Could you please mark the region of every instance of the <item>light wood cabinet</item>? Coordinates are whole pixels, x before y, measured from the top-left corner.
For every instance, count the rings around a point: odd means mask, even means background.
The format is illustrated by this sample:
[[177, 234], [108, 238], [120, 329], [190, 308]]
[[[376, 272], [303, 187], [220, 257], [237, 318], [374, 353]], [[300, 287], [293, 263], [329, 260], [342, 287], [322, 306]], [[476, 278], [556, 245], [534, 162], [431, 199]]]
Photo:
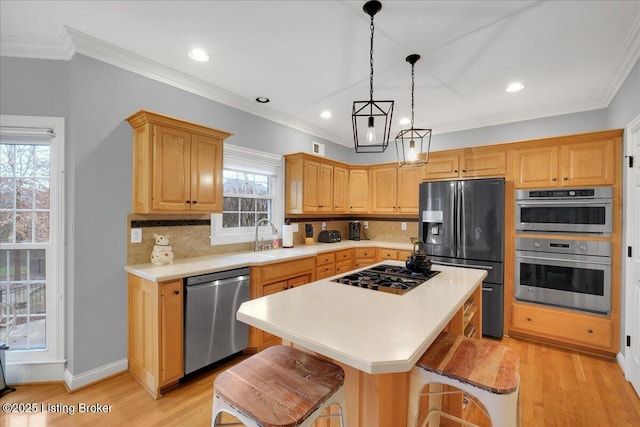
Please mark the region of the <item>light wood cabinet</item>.
[[376, 263], [376, 248], [354, 248], [354, 268], [358, 268], [362, 267]]
[[353, 270], [353, 249], [345, 249], [337, 251], [323, 253], [316, 256], [316, 280], [322, 279]]
[[397, 213], [402, 214], [406, 214], [417, 215], [419, 211], [419, 186], [422, 180], [423, 168], [415, 167], [403, 167], [398, 168], [397, 181]]
[[[315, 257], [309, 257], [292, 261], [288, 261], [264, 265], [265, 266], [252, 267], [250, 272], [251, 282], [251, 298], [257, 298], [283, 291], [312, 282], [316, 279], [315, 275], [316, 269], [316, 262]], [[258, 351], [272, 345], [276, 345], [282, 342], [280, 338], [254, 327], [250, 327], [249, 337], [250, 341], [249, 348], [254, 351]]]
[[568, 343], [600, 351], [611, 351], [613, 344], [613, 323], [611, 319], [602, 316], [594, 315], [515, 302], [512, 306], [512, 326], [511, 333], [517, 335], [533, 336], [539, 338], [556, 342]]
[[349, 192], [349, 172], [347, 168], [335, 165], [333, 168], [333, 213], [344, 213], [348, 212]]
[[398, 250], [394, 249], [382, 248], [377, 248], [376, 253], [376, 261], [378, 262], [388, 260], [398, 260]]
[[347, 166], [337, 162], [302, 153], [285, 156], [285, 212], [289, 214], [347, 213], [349, 177]]
[[129, 370], [132, 376], [155, 398], [161, 397], [163, 389], [176, 383], [183, 375], [183, 285], [182, 280], [177, 280], [160, 283], [152, 282], [133, 275], [128, 275], [128, 354]]
[[[593, 141], [589, 136], [571, 138], [570, 142], [542, 141], [537, 146], [514, 149], [515, 178], [514, 182], [515, 188], [547, 188], [571, 186], [602, 185], [609, 185], [615, 182], [615, 136], [604, 136]], [[562, 141], [567, 141], [566, 137], [558, 139]]]
[[371, 190], [371, 209], [372, 213], [380, 213], [395, 214], [397, 210], [397, 167], [384, 165], [382, 166], [371, 167], [370, 172], [372, 185]]
[[504, 149], [492, 148], [487, 149], [479, 148], [474, 149], [452, 150], [439, 153], [431, 153], [429, 161], [423, 169], [423, 173], [422, 180], [427, 181], [445, 179], [470, 178], [499, 177], [506, 175], [506, 152]]
[[142, 110], [127, 119], [134, 129], [133, 146], [133, 213], [159, 213], [222, 212], [222, 195], [223, 141], [232, 134], [226, 132], [210, 128], [151, 112]]
[[353, 168], [355, 169], [349, 168], [349, 212], [354, 213], [369, 213], [369, 172], [367, 169]]

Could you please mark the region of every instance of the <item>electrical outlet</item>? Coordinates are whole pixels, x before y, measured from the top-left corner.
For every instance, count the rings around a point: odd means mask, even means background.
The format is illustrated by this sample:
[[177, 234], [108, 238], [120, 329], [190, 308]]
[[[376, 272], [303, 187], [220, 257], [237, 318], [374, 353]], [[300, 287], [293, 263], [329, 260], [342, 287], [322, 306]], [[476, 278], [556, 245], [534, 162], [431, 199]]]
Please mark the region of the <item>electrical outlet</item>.
[[407, 229], [407, 223], [405, 222], [401, 222], [401, 229], [402, 231], [406, 231]]
[[140, 228], [132, 228], [131, 231], [131, 243], [142, 243], [142, 229]]
[[364, 224], [363, 225], [365, 229], [368, 229], [369, 223], [368, 225], [368, 221], [364, 221]]
[[322, 230], [326, 230], [327, 228], [326, 222], [322, 222]]

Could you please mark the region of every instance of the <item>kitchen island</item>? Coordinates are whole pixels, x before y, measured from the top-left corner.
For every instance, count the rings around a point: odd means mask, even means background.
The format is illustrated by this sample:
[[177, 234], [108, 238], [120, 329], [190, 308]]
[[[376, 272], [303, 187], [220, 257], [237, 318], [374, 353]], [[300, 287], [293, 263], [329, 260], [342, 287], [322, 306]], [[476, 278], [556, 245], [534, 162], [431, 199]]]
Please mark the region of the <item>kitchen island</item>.
[[[469, 333], [479, 337], [481, 333], [481, 284], [487, 272], [481, 270], [434, 266], [441, 273], [404, 295], [399, 295], [335, 283], [329, 278], [243, 303], [237, 314], [238, 320], [282, 338], [286, 342], [317, 353], [338, 362], [346, 371], [345, 385], [347, 393], [347, 417], [349, 426], [381, 427], [406, 425], [407, 400], [409, 372], [419, 358], [443, 330], [447, 329], [454, 333]], [[385, 264], [403, 265], [398, 261], [386, 261]]]

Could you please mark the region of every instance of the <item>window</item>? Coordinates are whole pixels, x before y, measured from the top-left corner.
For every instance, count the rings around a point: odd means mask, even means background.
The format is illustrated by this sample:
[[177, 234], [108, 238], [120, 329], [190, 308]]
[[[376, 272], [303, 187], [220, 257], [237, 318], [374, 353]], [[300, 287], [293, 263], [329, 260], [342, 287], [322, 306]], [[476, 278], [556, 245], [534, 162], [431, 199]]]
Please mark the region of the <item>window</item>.
[[[269, 219], [275, 224], [283, 224], [283, 209], [284, 205], [283, 192], [282, 165], [283, 161], [281, 156], [248, 149], [225, 144], [224, 151], [223, 194], [224, 201], [222, 214], [211, 214], [211, 245], [251, 242], [255, 239], [255, 225], [261, 219]], [[265, 222], [259, 229], [259, 236], [269, 240], [274, 238], [271, 229]]]
[[[64, 119], [60, 118], [13, 116], [1, 116], [0, 139], [0, 301], [12, 304], [16, 313], [16, 325], [6, 339], [10, 349], [7, 355], [7, 362], [53, 362], [62, 360], [62, 298], [63, 248], [62, 181]], [[0, 337], [4, 337], [7, 331], [0, 329]]]

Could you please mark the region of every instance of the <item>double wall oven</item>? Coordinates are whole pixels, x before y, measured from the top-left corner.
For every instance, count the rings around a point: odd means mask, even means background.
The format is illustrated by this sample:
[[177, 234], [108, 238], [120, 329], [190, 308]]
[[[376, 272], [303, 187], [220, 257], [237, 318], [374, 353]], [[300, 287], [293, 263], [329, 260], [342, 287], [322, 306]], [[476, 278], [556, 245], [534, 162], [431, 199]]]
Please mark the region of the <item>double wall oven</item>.
[[[589, 188], [517, 190], [515, 199], [516, 248], [515, 263], [515, 299], [607, 315], [611, 309], [611, 243], [600, 239], [586, 240], [585, 237], [611, 237], [613, 228], [612, 220], [613, 216], [612, 187], [593, 187]], [[537, 235], [528, 237], [532, 232]], [[572, 236], [581, 236], [577, 240]], [[539, 237], [545, 233], [545, 238]]]

